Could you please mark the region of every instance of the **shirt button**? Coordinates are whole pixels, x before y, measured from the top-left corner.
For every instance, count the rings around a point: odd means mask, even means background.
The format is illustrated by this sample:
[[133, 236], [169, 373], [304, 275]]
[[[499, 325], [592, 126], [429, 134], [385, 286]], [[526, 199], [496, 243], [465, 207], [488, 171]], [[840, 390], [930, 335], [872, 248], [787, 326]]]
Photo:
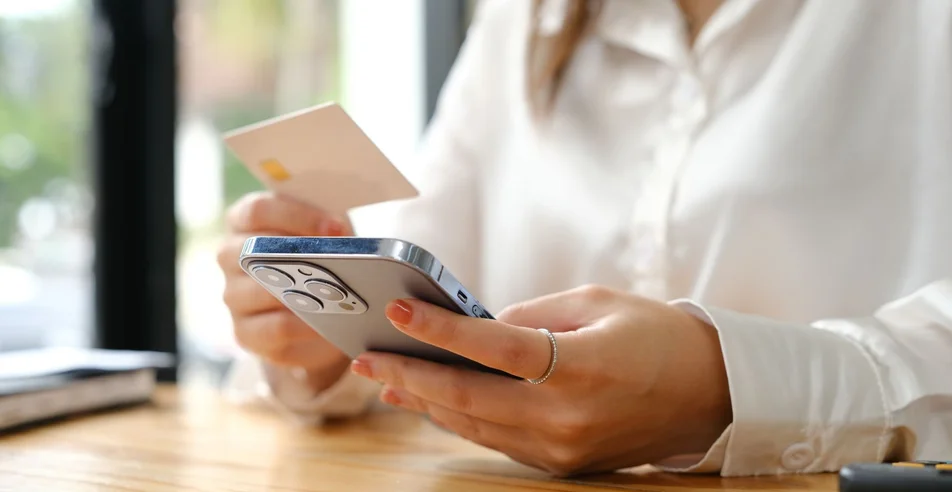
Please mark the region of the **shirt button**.
[[673, 102], [678, 105], [684, 106], [693, 103], [699, 96], [701, 92], [697, 81], [691, 78], [685, 77], [676, 86], [673, 96], [674, 97]]
[[787, 471], [801, 471], [810, 465], [816, 458], [816, 454], [814, 448], [810, 445], [806, 443], [798, 443], [790, 446], [784, 451], [781, 457], [781, 464]]
[[650, 270], [655, 262], [657, 250], [658, 249], [656, 243], [649, 237], [642, 237], [637, 239], [634, 245], [633, 255], [636, 270], [643, 272]]

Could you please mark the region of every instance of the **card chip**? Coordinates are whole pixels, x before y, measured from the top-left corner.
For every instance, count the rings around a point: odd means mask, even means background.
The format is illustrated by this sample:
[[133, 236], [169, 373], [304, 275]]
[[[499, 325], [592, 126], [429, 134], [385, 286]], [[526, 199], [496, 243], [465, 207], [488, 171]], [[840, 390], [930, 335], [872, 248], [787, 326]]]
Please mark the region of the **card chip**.
[[275, 181], [284, 181], [290, 178], [290, 175], [283, 165], [279, 161], [272, 159], [261, 162], [261, 167], [270, 178]]

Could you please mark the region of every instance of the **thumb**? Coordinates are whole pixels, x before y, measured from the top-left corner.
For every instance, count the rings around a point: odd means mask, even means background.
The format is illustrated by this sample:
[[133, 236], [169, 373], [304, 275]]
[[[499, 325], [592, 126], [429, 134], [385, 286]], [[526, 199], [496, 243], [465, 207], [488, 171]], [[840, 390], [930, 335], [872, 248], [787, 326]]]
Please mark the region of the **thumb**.
[[511, 325], [533, 328], [545, 328], [553, 332], [564, 332], [573, 331], [593, 323], [611, 312], [614, 302], [621, 294], [602, 286], [585, 286], [578, 288], [545, 296], [509, 306], [496, 316], [498, 320]]

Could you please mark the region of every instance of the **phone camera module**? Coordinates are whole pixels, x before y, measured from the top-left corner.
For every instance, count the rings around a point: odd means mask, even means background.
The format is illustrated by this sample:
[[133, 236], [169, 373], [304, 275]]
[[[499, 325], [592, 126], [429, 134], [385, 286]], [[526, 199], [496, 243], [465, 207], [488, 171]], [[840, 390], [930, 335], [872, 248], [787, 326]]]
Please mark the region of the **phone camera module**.
[[323, 303], [319, 300], [305, 293], [293, 291], [288, 291], [283, 294], [283, 299], [291, 306], [298, 311], [315, 313], [323, 311], [324, 307]]
[[266, 284], [278, 288], [287, 288], [294, 285], [294, 281], [292, 277], [279, 269], [267, 266], [257, 266], [252, 271], [254, 277]]
[[337, 302], [342, 301], [346, 298], [346, 294], [342, 288], [330, 282], [321, 280], [312, 280], [305, 283], [305, 289], [310, 293], [320, 299], [330, 302]]

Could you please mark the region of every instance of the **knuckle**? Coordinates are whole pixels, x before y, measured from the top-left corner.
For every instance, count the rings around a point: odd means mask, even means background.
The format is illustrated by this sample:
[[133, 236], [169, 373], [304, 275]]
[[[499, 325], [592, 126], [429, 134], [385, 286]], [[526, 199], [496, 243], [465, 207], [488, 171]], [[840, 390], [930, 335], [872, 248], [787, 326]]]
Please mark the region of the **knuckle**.
[[446, 384], [446, 393], [448, 402], [451, 408], [462, 413], [468, 413], [472, 410], [473, 402], [472, 395], [468, 387], [457, 378], [454, 378]]
[[234, 285], [226, 283], [222, 296], [222, 300], [228, 309], [233, 312], [235, 311], [235, 307], [239, 305], [239, 301], [237, 300], [237, 296]]
[[525, 303], [516, 303], [508, 306], [498, 313], [497, 320], [507, 323], [524, 318], [523, 314], [527, 311], [527, 307]]
[[484, 435], [483, 429], [476, 421], [476, 419], [469, 415], [463, 415], [464, 426], [467, 428], [468, 433], [472, 438], [475, 442], [485, 443], [487, 440]]
[[522, 340], [512, 336], [504, 338], [500, 344], [499, 353], [502, 360], [508, 367], [516, 368], [520, 368], [525, 366], [529, 357], [529, 352], [528, 347], [524, 344]]
[[249, 230], [253, 230], [265, 228], [269, 221], [269, 217], [274, 206], [274, 202], [272, 198], [262, 194], [255, 194], [248, 199], [245, 203], [242, 211], [239, 215], [239, 223]]
[[236, 343], [242, 348], [249, 351], [260, 355], [258, 349], [257, 344], [254, 342], [255, 338], [250, 330], [242, 320], [236, 320], [234, 327], [234, 334]]
[[[281, 313], [269, 313], [269, 314], [240, 318], [235, 325], [235, 338], [239, 346], [271, 362], [278, 363], [287, 362], [295, 349], [294, 340], [282, 334], [290, 330], [293, 322], [292, 316]], [[260, 324], [263, 319], [265, 324]]]
[[552, 435], [558, 442], [568, 445], [576, 444], [589, 435], [592, 430], [592, 419], [580, 412], [571, 412], [573, 413], [560, 414], [550, 419], [550, 423], [549, 428]]
[[476, 442], [482, 442], [482, 433], [474, 418], [465, 414], [459, 414], [454, 420], [454, 430], [461, 436], [469, 440]]
[[586, 458], [585, 454], [575, 447], [561, 444], [547, 446], [547, 452], [543, 464], [544, 469], [549, 472], [559, 476], [564, 476], [573, 474], [583, 469], [586, 464]]
[[284, 341], [279, 341], [271, 345], [269, 345], [264, 354], [265, 358], [274, 363], [283, 365], [291, 363], [293, 352], [295, 348], [294, 344]]
[[237, 261], [237, 256], [235, 253], [234, 248], [230, 241], [220, 246], [216, 255], [217, 264], [223, 269], [232, 264], [233, 259]]
[[238, 228], [238, 218], [241, 214], [242, 201], [240, 200], [232, 205], [226, 210], [225, 217], [226, 231], [234, 233]]
[[577, 289], [577, 293], [583, 298], [591, 302], [599, 302], [608, 299], [613, 295], [613, 291], [605, 286], [594, 284], [588, 284], [582, 286]]
[[281, 302], [253, 280], [246, 277], [236, 277], [234, 278], [226, 278], [225, 286], [222, 295], [222, 299], [225, 305], [231, 312], [233, 316], [240, 314], [246, 315], [265, 312], [290, 312]]
[[429, 407], [426, 402], [422, 400], [414, 395], [410, 394], [406, 394], [401, 397], [401, 405], [405, 408], [416, 412], [425, 413], [429, 413]]
[[408, 373], [411, 373], [416, 370], [417, 364], [413, 359], [402, 357], [397, 360], [396, 369], [389, 372], [386, 376], [395, 386], [402, 387], [406, 387], [404, 375]]
[[458, 322], [454, 319], [440, 315], [436, 315], [426, 314], [420, 321], [421, 328], [429, 334], [433, 342], [442, 346], [451, 346], [457, 341], [459, 334], [459, 329]]
[[300, 331], [301, 323], [294, 315], [286, 312], [278, 312], [275, 317], [275, 321], [269, 326], [269, 335], [272, 340], [283, 343], [294, 339]]
[[241, 228], [244, 218], [247, 214], [247, 209], [252, 202], [260, 199], [261, 192], [253, 192], [243, 196], [230, 206], [226, 214], [226, 219], [230, 229], [234, 230], [235, 229]]

